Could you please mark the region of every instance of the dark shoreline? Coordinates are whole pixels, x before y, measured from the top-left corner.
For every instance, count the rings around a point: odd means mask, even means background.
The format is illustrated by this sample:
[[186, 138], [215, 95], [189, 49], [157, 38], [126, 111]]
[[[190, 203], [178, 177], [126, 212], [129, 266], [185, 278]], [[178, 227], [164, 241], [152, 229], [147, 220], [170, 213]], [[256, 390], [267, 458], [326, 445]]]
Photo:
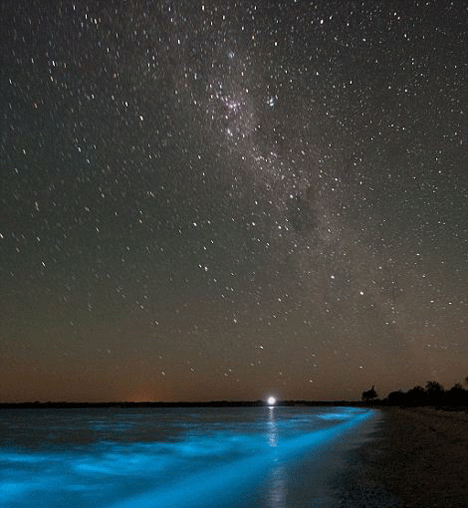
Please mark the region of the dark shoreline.
[[377, 424], [371, 440], [350, 453], [349, 472], [340, 481], [341, 501], [340, 508], [363, 507], [382, 507], [403, 508], [416, 507], [463, 508], [468, 506], [468, 414], [464, 411], [446, 411], [434, 408], [381, 408], [382, 419]]

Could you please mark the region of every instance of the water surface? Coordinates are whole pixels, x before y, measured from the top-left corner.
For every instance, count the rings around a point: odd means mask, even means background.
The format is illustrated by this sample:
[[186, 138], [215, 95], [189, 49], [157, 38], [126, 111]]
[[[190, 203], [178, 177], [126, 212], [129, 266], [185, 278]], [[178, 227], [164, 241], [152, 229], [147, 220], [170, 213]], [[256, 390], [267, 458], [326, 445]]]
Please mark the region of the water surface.
[[335, 505], [337, 493], [332, 488], [332, 479], [346, 468], [346, 452], [368, 436], [379, 413], [362, 408], [298, 407], [237, 407], [233, 408], [155, 408], [133, 409], [108, 408], [76, 409], [34, 409], [4, 410], [0, 411], [0, 506], [5, 507], [132, 508], [140, 507], [235, 508], [331, 507]]

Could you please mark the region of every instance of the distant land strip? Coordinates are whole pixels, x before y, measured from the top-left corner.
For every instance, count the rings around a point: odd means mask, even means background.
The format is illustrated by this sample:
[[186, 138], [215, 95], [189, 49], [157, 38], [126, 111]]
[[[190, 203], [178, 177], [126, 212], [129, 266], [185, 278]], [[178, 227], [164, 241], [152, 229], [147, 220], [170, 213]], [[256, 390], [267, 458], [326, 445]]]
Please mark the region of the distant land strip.
[[[252, 407], [269, 406], [268, 402], [262, 400], [248, 401], [235, 401], [221, 400], [223, 401], [193, 402], [132, 402], [128, 401], [118, 402], [67, 402], [63, 401], [51, 402], [53, 401], [43, 402], [38, 401], [32, 402], [8, 403], [0, 403], [0, 409], [19, 409], [52, 408], [50, 409], [61, 408], [161, 408], [184, 407]], [[339, 401], [317, 401], [295, 400], [276, 401], [275, 406], [363, 406], [368, 405], [361, 402]]]

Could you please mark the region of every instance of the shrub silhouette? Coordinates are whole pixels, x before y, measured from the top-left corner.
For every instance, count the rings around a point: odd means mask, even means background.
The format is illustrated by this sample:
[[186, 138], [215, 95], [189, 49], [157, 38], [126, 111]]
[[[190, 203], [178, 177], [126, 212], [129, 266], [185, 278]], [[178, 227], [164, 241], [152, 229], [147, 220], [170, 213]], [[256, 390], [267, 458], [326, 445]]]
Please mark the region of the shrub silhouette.
[[393, 392], [392, 392], [387, 396], [387, 400], [390, 405], [404, 405], [406, 401], [407, 396], [406, 392], [405, 394], [402, 390], [398, 390]]
[[363, 392], [362, 395], [362, 400], [367, 403], [377, 398], [378, 397], [377, 393], [374, 388], [374, 386], [371, 386], [373, 387], [369, 390]]

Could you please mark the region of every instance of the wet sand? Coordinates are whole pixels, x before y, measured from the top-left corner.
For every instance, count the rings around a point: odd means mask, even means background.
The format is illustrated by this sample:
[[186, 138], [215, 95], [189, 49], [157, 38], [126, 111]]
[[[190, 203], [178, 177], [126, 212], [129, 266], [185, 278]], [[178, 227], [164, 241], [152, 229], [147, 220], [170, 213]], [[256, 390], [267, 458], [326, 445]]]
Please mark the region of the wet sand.
[[468, 507], [468, 415], [466, 411], [446, 411], [429, 408], [415, 408], [409, 409], [383, 408], [382, 417], [376, 427], [373, 439], [351, 453], [349, 473], [346, 477], [340, 479], [341, 500], [339, 506], [343, 508], [360, 507], [463, 507]]

